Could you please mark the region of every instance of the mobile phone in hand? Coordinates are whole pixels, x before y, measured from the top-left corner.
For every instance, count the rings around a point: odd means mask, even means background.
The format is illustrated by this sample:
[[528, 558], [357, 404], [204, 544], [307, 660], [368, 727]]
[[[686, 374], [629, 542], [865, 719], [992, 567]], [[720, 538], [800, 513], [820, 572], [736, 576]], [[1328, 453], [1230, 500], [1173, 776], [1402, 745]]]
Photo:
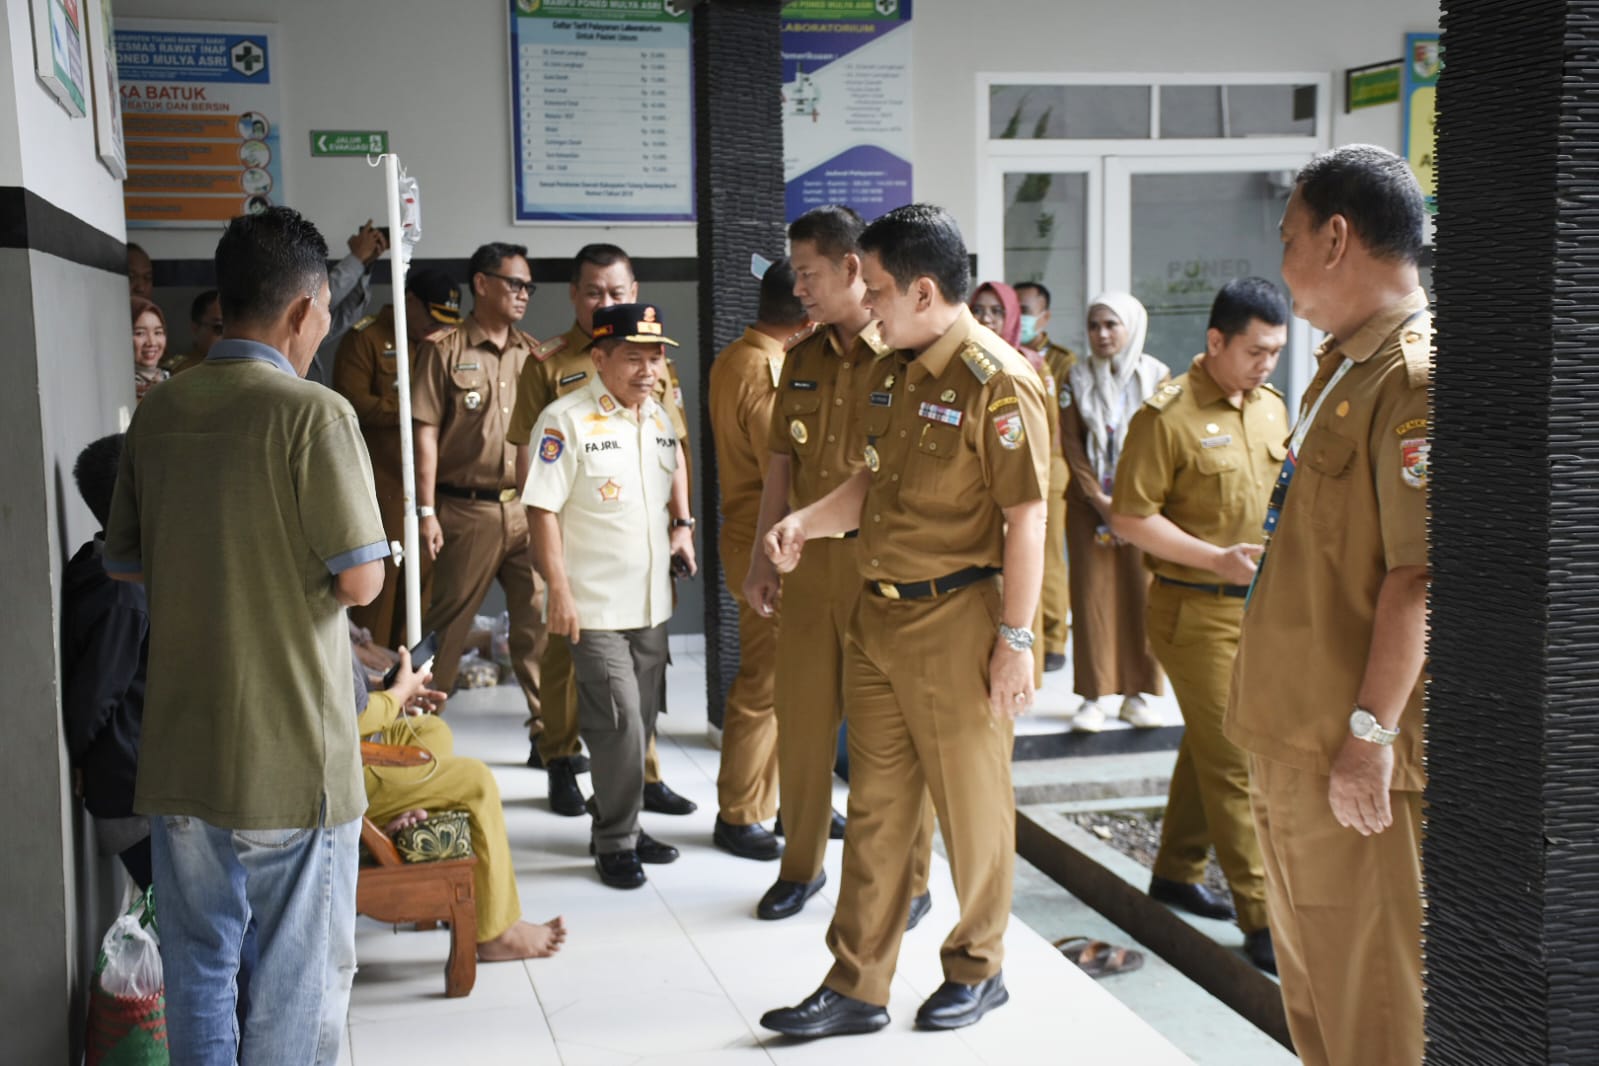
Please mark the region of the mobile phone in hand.
[[[413, 671], [420, 674], [430, 670], [437, 653], [438, 639], [436, 632], [429, 632], [417, 645], [410, 649], [410, 655]], [[400, 664], [396, 663], [383, 677], [382, 688], [387, 689], [392, 687], [398, 675]]]
[[685, 557], [678, 553], [673, 553], [671, 557], [671, 574], [673, 578], [684, 577], [691, 576], [692, 571], [689, 562]]

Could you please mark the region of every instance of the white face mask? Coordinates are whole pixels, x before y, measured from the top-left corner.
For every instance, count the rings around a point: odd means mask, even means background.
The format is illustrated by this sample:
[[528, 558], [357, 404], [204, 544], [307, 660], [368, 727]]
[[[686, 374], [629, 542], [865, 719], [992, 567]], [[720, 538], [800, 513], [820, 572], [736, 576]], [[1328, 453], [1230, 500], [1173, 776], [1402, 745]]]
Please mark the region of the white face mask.
[[1030, 345], [1036, 338], [1038, 334], [1039, 316], [1026, 314], [1020, 315], [1019, 342], [1025, 345]]

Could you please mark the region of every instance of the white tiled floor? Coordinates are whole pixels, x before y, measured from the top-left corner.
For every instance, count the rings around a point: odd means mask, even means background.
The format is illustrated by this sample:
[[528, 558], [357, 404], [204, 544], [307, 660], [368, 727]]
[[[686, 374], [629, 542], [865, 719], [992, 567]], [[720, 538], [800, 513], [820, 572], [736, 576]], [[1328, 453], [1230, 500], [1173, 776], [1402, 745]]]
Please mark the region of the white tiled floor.
[[1098, 1060], [1125, 1066], [1160, 1066], [1190, 1061], [1018, 920], [1009, 929], [1005, 972], [1012, 1002], [970, 1029], [944, 1034], [917, 1033], [910, 1025], [919, 1004], [941, 981], [937, 950], [956, 912], [947, 866], [934, 854], [933, 912], [905, 938], [889, 1008], [894, 1024], [878, 1034], [805, 1043], [786, 1040], [759, 1028], [758, 1017], [770, 1007], [795, 1003], [815, 989], [832, 961], [823, 940], [835, 898], [842, 844], [829, 845], [829, 885], [799, 916], [779, 923], [758, 922], [752, 907], [776, 875], [776, 865], [736, 859], [710, 846], [718, 753], [705, 740], [703, 656], [685, 648], [669, 676], [671, 714], [662, 719], [660, 748], [665, 780], [701, 805], [696, 814], [681, 818], [645, 814], [647, 831], [684, 851], [677, 864], [649, 868], [645, 888], [625, 893], [601, 886], [587, 854], [587, 820], [556, 817], [545, 805], [545, 774], [526, 769], [519, 694], [509, 687], [465, 693], [453, 700], [446, 716], [456, 731], [458, 752], [489, 761], [500, 783], [524, 911], [533, 920], [564, 914], [571, 939], [555, 959], [480, 965], [473, 994], [453, 1001], [442, 996], [446, 933], [399, 931], [362, 919], [357, 932], [358, 971], [342, 1062], [359, 1066], [537, 1064], [572, 1066], [734, 1066], [760, 1063], [894, 1066], [993, 1063], [1008, 1066]]

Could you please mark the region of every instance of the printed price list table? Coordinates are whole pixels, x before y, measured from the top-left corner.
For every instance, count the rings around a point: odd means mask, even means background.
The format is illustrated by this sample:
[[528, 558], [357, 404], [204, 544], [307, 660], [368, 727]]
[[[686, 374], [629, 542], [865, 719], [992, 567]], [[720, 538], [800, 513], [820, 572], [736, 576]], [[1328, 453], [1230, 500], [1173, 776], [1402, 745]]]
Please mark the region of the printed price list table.
[[689, 26], [665, 15], [656, 19], [594, 19], [559, 17], [513, 17], [516, 68], [518, 160], [517, 220], [693, 221], [693, 126]]

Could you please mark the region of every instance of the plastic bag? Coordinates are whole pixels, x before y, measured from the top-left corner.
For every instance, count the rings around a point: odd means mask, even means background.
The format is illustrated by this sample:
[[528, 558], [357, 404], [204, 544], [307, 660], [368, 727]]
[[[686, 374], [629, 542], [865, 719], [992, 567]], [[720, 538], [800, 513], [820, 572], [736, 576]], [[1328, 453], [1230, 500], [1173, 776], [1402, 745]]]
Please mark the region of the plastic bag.
[[169, 1061], [165, 1020], [164, 986], [151, 890], [136, 899], [129, 911], [114, 922], [103, 939], [90, 998], [86, 1059], [87, 1066], [166, 1066]]
[[503, 611], [494, 621], [491, 627], [491, 643], [492, 659], [500, 668], [503, 673], [512, 670], [511, 654], [509, 648], [510, 626], [509, 611]]
[[464, 689], [492, 687], [499, 683], [500, 669], [494, 662], [484, 660], [475, 649], [468, 652], [461, 658], [457, 678], [457, 687]]

